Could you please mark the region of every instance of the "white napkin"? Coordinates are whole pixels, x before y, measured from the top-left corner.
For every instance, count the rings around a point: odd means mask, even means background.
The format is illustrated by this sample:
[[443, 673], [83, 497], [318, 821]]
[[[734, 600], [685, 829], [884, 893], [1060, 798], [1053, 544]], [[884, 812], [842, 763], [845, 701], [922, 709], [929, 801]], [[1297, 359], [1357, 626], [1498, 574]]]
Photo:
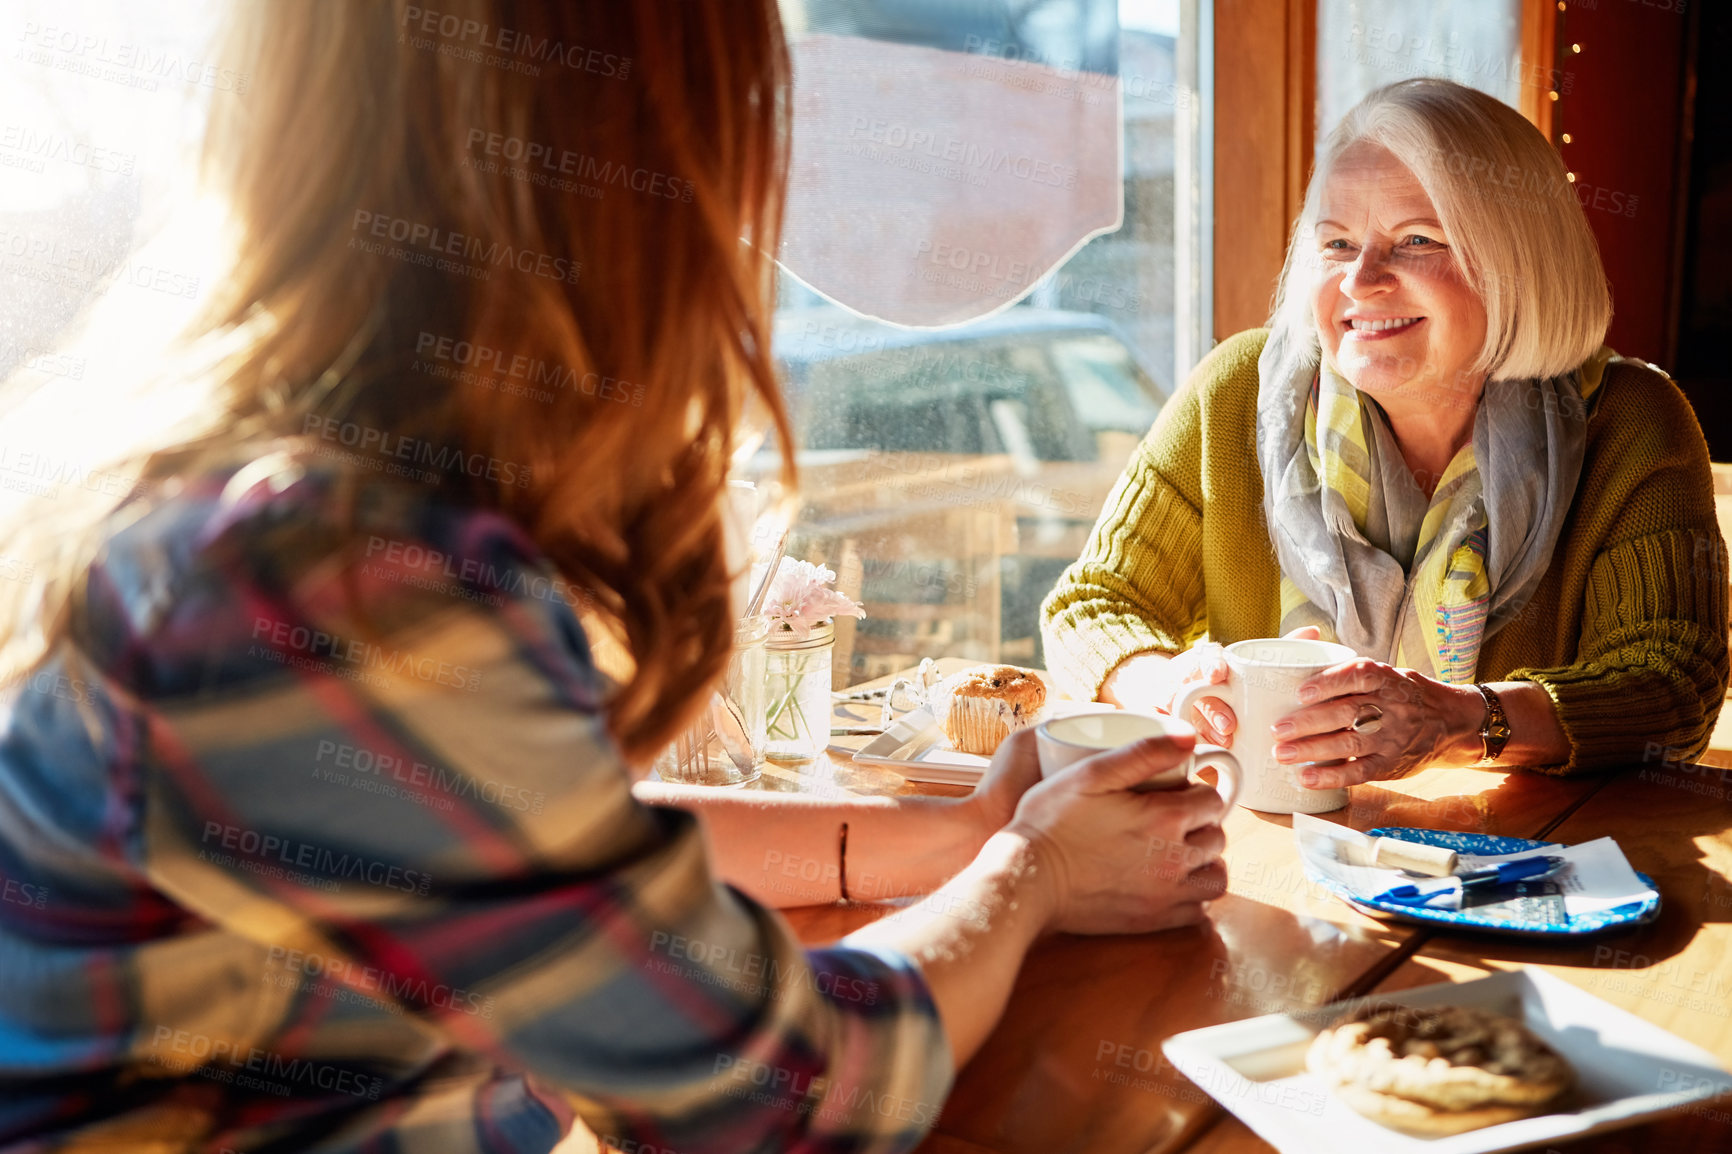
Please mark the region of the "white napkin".
[[[1369, 865], [1374, 838], [1305, 814], [1293, 814], [1295, 840], [1307, 875], [1314, 881], [1330, 881], [1344, 888], [1355, 898], [1366, 901], [1396, 886], [1412, 884], [1422, 893], [1453, 891], [1452, 897], [1438, 897], [1424, 909], [1457, 909], [1460, 905], [1460, 885], [1451, 878], [1421, 879], [1396, 870]], [[1514, 854], [1492, 855], [1461, 854], [1457, 865], [1460, 873], [1538, 854], [1564, 858], [1569, 865], [1549, 878], [1563, 891], [1566, 912], [1572, 918], [1641, 900], [1654, 891], [1641, 882], [1613, 838], [1604, 837], [1570, 847], [1552, 843]]]

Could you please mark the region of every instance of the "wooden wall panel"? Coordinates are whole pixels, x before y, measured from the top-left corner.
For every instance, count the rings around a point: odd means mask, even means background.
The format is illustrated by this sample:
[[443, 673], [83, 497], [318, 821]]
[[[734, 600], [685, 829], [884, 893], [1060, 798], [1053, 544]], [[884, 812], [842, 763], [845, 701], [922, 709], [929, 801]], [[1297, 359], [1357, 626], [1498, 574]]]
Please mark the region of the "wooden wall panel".
[[1675, 270], [1680, 222], [1677, 203], [1685, 148], [1684, 63], [1688, 22], [1678, 0], [1632, 3], [1627, 0], [1566, 1], [1555, 22], [1560, 98], [1553, 104], [1552, 137], [1576, 179], [1576, 192], [1597, 238], [1613, 293], [1614, 319], [1608, 342], [1618, 351], [1672, 367], [1675, 351], [1670, 321], [1676, 307]]

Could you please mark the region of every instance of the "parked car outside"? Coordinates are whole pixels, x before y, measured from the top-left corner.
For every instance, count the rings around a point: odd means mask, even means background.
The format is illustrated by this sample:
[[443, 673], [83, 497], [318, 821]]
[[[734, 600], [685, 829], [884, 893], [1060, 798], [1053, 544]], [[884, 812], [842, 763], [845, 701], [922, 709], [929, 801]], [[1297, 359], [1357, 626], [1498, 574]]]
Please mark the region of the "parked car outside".
[[[774, 345], [798, 442], [802, 502], [789, 554], [833, 566], [841, 588], [866, 604], [866, 619], [839, 623], [835, 682], [838, 688], [906, 666], [928, 655], [1040, 665], [1038, 605], [1064, 567], [1078, 555], [1113, 482], [1168, 398], [1112, 322], [1096, 314], [1019, 306], [966, 326], [940, 330], [899, 330], [826, 305], [779, 312]], [[774, 459], [766, 449], [755, 465], [767, 472]]]

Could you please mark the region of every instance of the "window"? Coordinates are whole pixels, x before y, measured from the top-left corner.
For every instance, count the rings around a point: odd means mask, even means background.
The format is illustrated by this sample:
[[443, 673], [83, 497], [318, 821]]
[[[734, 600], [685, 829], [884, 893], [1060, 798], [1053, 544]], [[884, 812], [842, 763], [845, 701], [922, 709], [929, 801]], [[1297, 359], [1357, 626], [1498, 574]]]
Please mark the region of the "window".
[[[790, 275], [782, 278], [775, 345], [799, 445], [802, 507], [789, 544], [789, 555], [832, 565], [842, 589], [866, 603], [865, 620], [839, 622], [835, 685], [840, 687], [941, 655], [1039, 665], [1038, 605], [1066, 565], [1079, 555], [1102, 503], [1135, 446], [1208, 343], [1202, 252], [1207, 119], [1199, 83], [1199, 23], [1194, 0], [1117, 0], [1117, 86], [1122, 99], [1123, 222], [1089, 241], [1025, 292], [1015, 305], [983, 319], [946, 328], [906, 328], [865, 318], [831, 302]], [[1091, 82], [1076, 60], [1101, 55], [1099, 29], [1090, 24], [1088, 47], [1042, 54], [993, 48], [991, 37], [952, 30], [955, 49], [995, 55], [994, 65], [1047, 64], [1082, 88]], [[1004, 7], [1053, 37], [1104, 9], [1089, 0], [1038, 0]], [[766, 450], [755, 464], [766, 472], [775, 458]], [[913, 6], [878, 4], [907, 18]]]
[[[1522, 0], [1454, 0], [1450, 2], [1415, 4], [1405, 0], [1317, 0], [1317, 141], [1321, 141], [1362, 97], [1382, 85], [1417, 76], [1440, 76], [1477, 89], [1520, 108], [1522, 79]], [[1534, 76], [1543, 82], [1545, 74], [1541, 69]]]
[[23, 384], [73, 388], [103, 370], [94, 358], [108, 349], [62, 347], [63, 333], [109, 285], [141, 335], [166, 334], [197, 302], [204, 278], [190, 257], [152, 255], [143, 247], [167, 224], [170, 209], [183, 198], [208, 102], [235, 98], [247, 81], [208, 65], [207, 39], [213, 24], [213, 8], [200, 0], [15, 0], [0, 20], [8, 60], [0, 72], [0, 295], [0, 380], [20, 369]]
[[1049, 349], [1076, 412], [1091, 433], [1116, 432], [1141, 434], [1147, 431], [1159, 411], [1150, 401], [1148, 387], [1126, 345], [1104, 336], [1085, 336], [1055, 340]]

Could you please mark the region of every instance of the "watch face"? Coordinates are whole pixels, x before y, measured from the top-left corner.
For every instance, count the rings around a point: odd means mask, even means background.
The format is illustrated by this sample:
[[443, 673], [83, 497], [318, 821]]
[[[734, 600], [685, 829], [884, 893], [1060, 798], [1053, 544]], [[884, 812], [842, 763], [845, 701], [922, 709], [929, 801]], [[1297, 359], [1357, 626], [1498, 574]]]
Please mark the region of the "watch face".
[[1480, 732], [1484, 748], [1481, 764], [1488, 764], [1497, 761], [1512, 732], [1500, 702], [1486, 687], [1478, 686], [1486, 700], [1487, 716]]

